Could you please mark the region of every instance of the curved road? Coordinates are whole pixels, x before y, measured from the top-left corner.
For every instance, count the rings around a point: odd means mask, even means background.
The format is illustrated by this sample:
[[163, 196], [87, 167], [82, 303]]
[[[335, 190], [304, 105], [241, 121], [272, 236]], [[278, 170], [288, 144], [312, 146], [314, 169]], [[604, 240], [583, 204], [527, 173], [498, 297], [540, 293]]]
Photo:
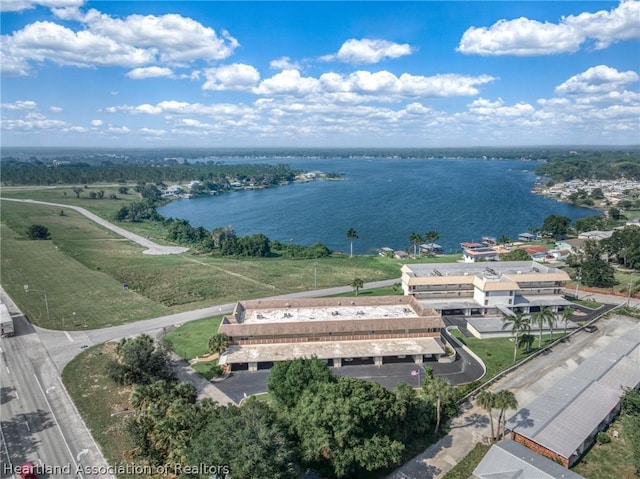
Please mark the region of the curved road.
[[153, 255], [180, 254], [189, 250], [185, 247], [163, 246], [158, 244], [148, 239], [117, 226], [107, 221], [95, 214], [81, 207], [65, 204], [61, 204], [25, 199], [0, 198], [6, 201], [11, 201], [25, 203], [40, 204], [50, 206], [61, 207], [73, 210], [85, 216], [93, 221], [110, 230], [148, 249], [142, 253]]

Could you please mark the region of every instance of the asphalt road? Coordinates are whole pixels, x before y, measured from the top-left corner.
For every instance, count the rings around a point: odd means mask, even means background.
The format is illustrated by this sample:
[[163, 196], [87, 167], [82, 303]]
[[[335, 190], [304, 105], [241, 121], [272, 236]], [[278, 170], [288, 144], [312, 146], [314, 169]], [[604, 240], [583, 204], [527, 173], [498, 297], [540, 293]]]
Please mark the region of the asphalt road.
[[28, 461], [44, 468], [39, 478], [81, 478], [89, 476], [82, 473], [90, 467], [95, 473], [89, 477], [112, 479], [103, 457], [77, 411], [61, 381], [57, 370], [33, 327], [21, 316], [14, 319], [16, 334], [12, 337], [3, 338], [0, 342], [0, 432], [0, 455], [1, 461], [0, 478], [20, 477], [14, 473], [15, 468]]

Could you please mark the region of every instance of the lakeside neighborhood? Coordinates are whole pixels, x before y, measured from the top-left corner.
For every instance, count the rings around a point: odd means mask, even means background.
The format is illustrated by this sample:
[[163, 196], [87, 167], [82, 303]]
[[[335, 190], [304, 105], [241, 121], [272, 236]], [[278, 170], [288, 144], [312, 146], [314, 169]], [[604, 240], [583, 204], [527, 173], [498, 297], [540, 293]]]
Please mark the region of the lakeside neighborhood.
[[[334, 253], [346, 270], [362, 261], [401, 268], [399, 282], [381, 296], [357, 296], [363, 282], [350, 284], [356, 295], [349, 298], [305, 298], [305, 294], [276, 298], [264, 293], [235, 302], [226, 313], [219, 309], [222, 320], [199, 333], [201, 341], [215, 332], [217, 347], [209, 337], [209, 351], [216, 349], [215, 367], [223, 371], [223, 375], [205, 386], [217, 392], [210, 397], [241, 404], [249, 396], [269, 390], [265, 382], [261, 389], [249, 389], [254, 377], [261, 378], [283, 364], [314, 358], [337, 378], [364, 377], [379, 384], [395, 395], [398, 382], [383, 383], [391, 371], [405, 371], [394, 377], [415, 389], [415, 378], [422, 387], [420, 394], [425, 394], [431, 379], [446, 377], [450, 387], [456, 386], [458, 391], [471, 391], [473, 386], [467, 384], [485, 378], [491, 363], [486, 356], [479, 357], [465, 342], [501, 340], [513, 351], [513, 371], [520, 367], [515, 357], [543, 355], [550, 348], [565, 349], [556, 336], [581, 337], [606, 326], [593, 324], [611, 306], [595, 311], [574, 299], [567, 287], [572, 278], [580, 280], [572, 255], [580, 258], [588, 244], [606, 244], [620, 232], [636, 234], [640, 231], [637, 221], [617, 220], [615, 228], [582, 232], [574, 238], [544, 227], [520, 233], [515, 238], [483, 236], [479, 242], [461, 241], [459, 255], [443, 255], [436, 231], [412, 236], [413, 248], [407, 247], [401, 263], [387, 258], [398, 257], [392, 248], [382, 248], [381, 258], [374, 254], [355, 259], [345, 253]], [[617, 415], [623, 390], [610, 386], [617, 382], [626, 387], [640, 386], [639, 342], [630, 330], [631, 344], [617, 344], [608, 355], [595, 361], [603, 366], [594, 378], [583, 372], [578, 379], [566, 378], [566, 384], [590, 384], [588, 390], [606, 394], [607, 400], [598, 402], [585, 424], [570, 437], [573, 449], [558, 450], [557, 445], [546, 440], [551, 426], [543, 410], [534, 416], [526, 402], [509, 408], [519, 412], [517, 432], [504, 410], [503, 434], [480, 437], [483, 442], [496, 443], [474, 474], [479, 479], [513, 470], [525, 470], [534, 477], [544, 477], [562, 460], [565, 467], [574, 463]], [[235, 253], [225, 272], [265, 289], [255, 264], [248, 273]], [[571, 417], [585, 396], [577, 393], [563, 404], [551, 389], [546, 400], [558, 402], [552, 417]], [[187, 243], [180, 243], [192, 248], [185, 259], [221, 271], [220, 264]], [[100, 223], [149, 248], [151, 240], [105, 222]], [[480, 392], [494, 393], [492, 384], [471, 392], [467, 398], [474, 407], [480, 407]], [[193, 381], [194, 364], [181, 366], [181, 380]], [[66, 205], [22, 199], [31, 207], [46, 206], [57, 208]], [[138, 294], [138, 287], [122, 289], [124, 294]], [[189, 190], [198, 190], [199, 181], [190, 181]], [[164, 247], [166, 254], [186, 251]], [[349, 231], [347, 240], [357, 239], [357, 232]], [[74, 205], [67, 208], [90, 216]], [[173, 256], [172, 263], [179, 264], [182, 258]], [[560, 397], [568, 396], [565, 390], [558, 388]], [[538, 350], [530, 346], [539, 338]], [[317, 262], [313, 263], [314, 287]], [[66, 215], [58, 215], [59, 221], [67, 221]], [[508, 462], [504, 456], [518, 455]], [[52, 190], [45, 194], [63, 195]], [[61, 231], [54, 232], [59, 242]], [[463, 409], [460, 418], [468, 417]], [[31, 288], [32, 293], [45, 291]]]

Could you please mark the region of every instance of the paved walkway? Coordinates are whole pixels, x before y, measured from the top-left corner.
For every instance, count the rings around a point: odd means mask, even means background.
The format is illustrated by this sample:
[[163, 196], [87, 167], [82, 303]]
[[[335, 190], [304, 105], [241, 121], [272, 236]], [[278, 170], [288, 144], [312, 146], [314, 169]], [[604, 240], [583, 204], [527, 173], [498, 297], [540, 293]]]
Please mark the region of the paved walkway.
[[200, 375], [196, 373], [194, 369], [186, 362], [174, 354], [171, 354], [174, 365], [174, 370], [180, 382], [188, 382], [194, 385], [198, 392], [198, 399], [208, 398], [221, 405], [236, 404], [233, 400], [221, 391], [209, 381], [204, 378]]

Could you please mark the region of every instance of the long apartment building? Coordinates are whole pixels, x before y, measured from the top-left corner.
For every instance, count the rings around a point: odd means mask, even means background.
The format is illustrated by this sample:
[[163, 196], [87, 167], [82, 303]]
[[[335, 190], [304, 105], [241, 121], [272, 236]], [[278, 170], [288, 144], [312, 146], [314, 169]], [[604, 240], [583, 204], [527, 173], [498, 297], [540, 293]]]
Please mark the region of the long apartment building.
[[564, 286], [570, 278], [565, 271], [531, 261], [515, 261], [509, 262], [433, 264], [407, 264], [402, 267], [402, 287], [405, 295], [414, 297], [443, 314], [463, 314], [467, 316], [478, 314], [509, 314], [515, 311], [530, 313], [547, 306], [556, 311], [569, 304], [562, 296]]
[[403, 358], [421, 363], [426, 359], [437, 359], [446, 353], [440, 338], [440, 331], [444, 324], [441, 316], [432, 309], [421, 304], [414, 298], [403, 296], [389, 296], [368, 298], [331, 298], [241, 301], [236, 304], [233, 313], [224, 317], [217, 332], [231, 336], [232, 344], [220, 359], [219, 363], [228, 365], [235, 369], [246, 368], [252, 371], [267, 368], [274, 362], [306, 357], [316, 357], [327, 361], [331, 366], [338, 367], [355, 360], [377, 365]]

